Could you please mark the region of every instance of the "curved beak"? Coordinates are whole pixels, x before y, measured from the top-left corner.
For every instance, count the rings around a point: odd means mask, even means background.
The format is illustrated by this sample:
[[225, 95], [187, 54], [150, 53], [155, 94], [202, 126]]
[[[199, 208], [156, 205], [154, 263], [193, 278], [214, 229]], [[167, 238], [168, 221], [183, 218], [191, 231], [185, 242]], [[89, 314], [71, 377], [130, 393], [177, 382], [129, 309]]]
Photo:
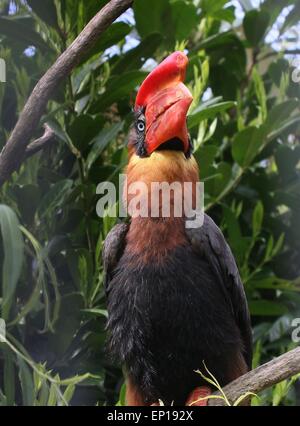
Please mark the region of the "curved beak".
[[158, 148], [163, 143], [172, 139], [180, 139], [183, 145], [184, 152], [187, 152], [189, 148], [188, 132], [186, 122], [187, 113], [190, 105], [193, 99], [191, 94], [187, 88], [182, 82], [176, 86], [167, 88], [160, 92], [150, 100], [145, 112], [146, 122], [146, 136], [145, 140], [147, 152], [150, 154]]
[[189, 141], [186, 120], [189, 107], [193, 100], [191, 93], [183, 83], [188, 62], [187, 56], [181, 52], [175, 52], [167, 58], [156, 68], [150, 73], [143, 83], [138, 93], [135, 108], [145, 108], [146, 128], [145, 142], [147, 153], [150, 154], [158, 148], [162, 144], [173, 139], [180, 139], [185, 153], [189, 150]]

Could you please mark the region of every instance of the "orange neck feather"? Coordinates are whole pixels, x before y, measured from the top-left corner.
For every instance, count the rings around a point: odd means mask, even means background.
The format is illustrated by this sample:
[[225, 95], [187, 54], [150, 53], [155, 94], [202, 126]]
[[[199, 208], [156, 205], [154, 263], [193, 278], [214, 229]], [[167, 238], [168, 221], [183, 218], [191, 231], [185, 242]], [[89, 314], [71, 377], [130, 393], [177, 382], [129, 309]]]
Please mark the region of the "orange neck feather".
[[[129, 232], [127, 236], [127, 247], [130, 252], [139, 254], [139, 259], [145, 262], [150, 261], [154, 258], [159, 261], [174, 247], [187, 244], [187, 240], [185, 234], [185, 228], [184, 217], [174, 217], [174, 211], [172, 207], [174, 203], [173, 196], [171, 192], [171, 207], [170, 209], [171, 217], [167, 218], [161, 216], [156, 218], [150, 217], [151, 201], [151, 185], [154, 181], [160, 184], [164, 182], [171, 184], [175, 182], [182, 184], [186, 182], [191, 182], [192, 186], [192, 198], [194, 204], [194, 193], [196, 188], [195, 184], [199, 181], [199, 173], [197, 164], [194, 157], [187, 159], [183, 153], [178, 151], [155, 151], [150, 157], [142, 158], [135, 155], [131, 155], [126, 171], [127, 177], [127, 189], [132, 184], [136, 182], [143, 182], [144, 194], [143, 190], [137, 194], [139, 198], [148, 197], [148, 217], [138, 217], [132, 218]], [[125, 201], [128, 205], [136, 195], [128, 194], [125, 188], [124, 195]], [[161, 198], [159, 198], [159, 212], [161, 212]], [[183, 192], [182, 199], [182, 203], [184, 203], [184, 196], [185, 192]]]

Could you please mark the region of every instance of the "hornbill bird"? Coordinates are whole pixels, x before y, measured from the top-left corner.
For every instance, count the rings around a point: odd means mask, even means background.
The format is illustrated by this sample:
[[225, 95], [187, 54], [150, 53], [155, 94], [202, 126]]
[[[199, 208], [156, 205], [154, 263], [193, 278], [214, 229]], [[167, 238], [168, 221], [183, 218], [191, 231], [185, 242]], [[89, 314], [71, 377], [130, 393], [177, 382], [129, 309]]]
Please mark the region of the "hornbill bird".
[[[159, 204], [159, 215], [134, 215], [128, 223], [117, 224], [107, 235], [103, 250], [103, 260], [108, 308], [108, 347], [111, 355], [124, 366], [127, 386], [126, 405], [152, 405], [161, 399], [165, 404], [186, 405], [209, 393], [208, 383], [194, 370], [205, 371], [203, 364], [223, 386], [245, 373], [251, 368], [252, 350], [250, 319], [244, 290], [234, 257], [221, 231], [206, 213], [201, 227], [186, 227], [186, 216], [177, 217], [174, 213], [164, 218]], [[191, 182], [193, 186], [199, 179], [198, 166], [192, 154], [192, 146], [186, 123], [187, 113], [193, 97], [184, 82], [188, 59], [183, 52], [174, 52], [153, 70], [142, 83], [137, 95], [134, 111], [134, 123], [130, 132], [128, 146], [129, 160], [126, 171], [128, 185], [135, 182], [144, 182], [143, 188], [149, 189], [152, 182]], [[124, 202], [129, 203], [131, 195], [125, 191]], [[195, 405], [205, 405], [200, 402]]]

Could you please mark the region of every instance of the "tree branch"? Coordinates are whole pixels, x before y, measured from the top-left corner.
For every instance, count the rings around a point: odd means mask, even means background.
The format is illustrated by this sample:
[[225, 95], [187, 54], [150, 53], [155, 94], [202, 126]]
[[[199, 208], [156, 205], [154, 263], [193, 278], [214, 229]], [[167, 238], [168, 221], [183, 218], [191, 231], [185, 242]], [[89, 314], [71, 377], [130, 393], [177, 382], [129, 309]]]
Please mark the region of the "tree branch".
[[278, 55], [279, 53], [283, 53], [285, 55], [299, 55], [300, 53], [300, 49], [295, 49], [291, 50], [285, 49], [287, 50], [282, 50], [278, 51], [274, 50], [265, 54], [265, 55], [259, 58], [259, 61], [262, 61], [270, 57]]
[[[257, 393], [299, 373], [300, 373], [300, 346], [299, 348], [294, 349], [247, 373], [224, 387], [223, 390], [230, 403], [234, 403], [240, 396], [250, 392]], [[209, 406], [218, 406], [225, 405], [224, 401], [220, 399], [211, 399], [207, 402]], [[218, 392], [213, 395], [220, 395], [220, 393]]]
[[44, 126], [44, 135], [30, 143], [27, 147], [25, 151], [25, 158], [29, 158], [30, 157], [50, 144], [55, 141], [55, 134], [53, 130], [46, 124]]
[[117, 18], [132, 5], [133, 0], [111, 0], [107, 5], [100, 10], [73, 42], [44, 75], [38, 82], [28, 100], [11, 135], [0, 155], [0, 187], [19, 166], [24, 157], [26, 149], [52, 94], [59, 85], [71, 72], [85, 55], [90, 48], [95, 44], [98, 38], [112, 23]]

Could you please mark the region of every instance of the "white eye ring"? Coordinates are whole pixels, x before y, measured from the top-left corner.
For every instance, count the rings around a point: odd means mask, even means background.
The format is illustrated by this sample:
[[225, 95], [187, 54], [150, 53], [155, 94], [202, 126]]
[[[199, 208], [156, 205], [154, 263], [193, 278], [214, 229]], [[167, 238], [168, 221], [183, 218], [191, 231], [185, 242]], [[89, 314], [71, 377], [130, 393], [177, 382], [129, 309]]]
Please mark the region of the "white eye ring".
[[144, 132], [145, 128], [145, 123], [142, 121], [138, 121], [137, 126], [138, 131], [140, 132]]

